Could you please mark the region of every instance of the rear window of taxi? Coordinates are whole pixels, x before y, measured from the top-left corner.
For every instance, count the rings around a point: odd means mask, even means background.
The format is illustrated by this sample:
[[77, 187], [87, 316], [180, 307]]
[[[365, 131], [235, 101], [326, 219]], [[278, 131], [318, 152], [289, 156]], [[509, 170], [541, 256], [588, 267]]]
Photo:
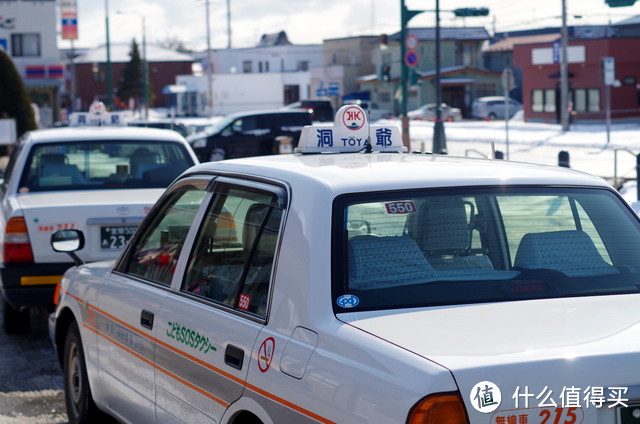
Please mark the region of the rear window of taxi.
[[334, 204], [333, 259], [333, 286], [334, 308], [336, 312], [476, 303], [538, 298], [638, 293], [640, 285], [640, 249], [628, 248], [640, 244], [640, 226], [637, 218], [611, 191], [603, 189], [569, 188], [500, 187], [362, 194], [339, 197]]
[[177, 143], [165, 142], [129, 141], [48, 143], [37, 144], [32, 147], [21, 178], [19, 192], [26, 192], [60, 190], [76, 190], [122, 188], [165, 188], [183, 171], [194, 164], [185, 147]]

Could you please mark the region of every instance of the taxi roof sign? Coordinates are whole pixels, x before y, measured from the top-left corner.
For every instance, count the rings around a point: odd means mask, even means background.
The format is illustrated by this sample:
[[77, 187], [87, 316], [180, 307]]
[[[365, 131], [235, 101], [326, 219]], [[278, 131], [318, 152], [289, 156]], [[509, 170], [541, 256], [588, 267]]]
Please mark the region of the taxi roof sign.
[[406, 152], [407, 148], [403, 145], [399, 127], [395, 126], [388, 126], [370, 125], [366, 112], [359, 105], [344, 105], [336, 113], [333, 126], [319, 125], [305, 126], [302, 130], [298, 146], [295, 150], [296, 153], [341, 153], [365, 151], [396, 152]]
[[89, 108], [89, 112], [75, 112], [69, 115], [69, 122], [70, 126], [112, 126], [125, 125], [125, 114], [121, 112], [108, 112], [104, 103], [97, 101], [93, 101]]

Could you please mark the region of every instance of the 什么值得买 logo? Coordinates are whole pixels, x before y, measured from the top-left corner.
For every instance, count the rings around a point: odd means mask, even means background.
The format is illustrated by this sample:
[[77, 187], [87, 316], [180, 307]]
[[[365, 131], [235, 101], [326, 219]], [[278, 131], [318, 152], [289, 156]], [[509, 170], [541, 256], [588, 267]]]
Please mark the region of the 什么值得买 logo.
[[470, 393], [470, 397], [471, 403], [476, 410], [483, 413], [491, 413], [499, 407], [501, 402], [501, 392], [497, 385], [489, 381], [483, 381], [476, 384], [472, 389]]

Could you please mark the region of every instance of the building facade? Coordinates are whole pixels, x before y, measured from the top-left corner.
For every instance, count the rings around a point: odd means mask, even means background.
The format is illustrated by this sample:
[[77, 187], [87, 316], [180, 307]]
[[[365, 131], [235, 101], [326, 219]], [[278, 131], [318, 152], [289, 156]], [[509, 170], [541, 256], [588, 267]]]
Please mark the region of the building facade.
[[[461, 109], [464, 115], [469, 115], [472, 101], [477, 97], [503, 94], [500, 82], [500, 73], [483, 68], [482, 63], [482, 45], [490, 36], [483, 27], [453, 28], [440, 28], [441, 74], [442, 98], [443, 102]], [[399, 92], [401, 68], [407, 59], [401, 58], [400, 33], [387, 36], [386, 44], [383, 37], [377, 49], [372, 50], [373, 61], [376, 73], [360, 76], [356, 81], [361, 84], [362, 89], [370, 92], [372, 101], [377, 102], [380, 108], [392, 109], [396, 114], [400, 113], [401, 98], [395, 94]], [[409, 85], [407, 102], [408, 110], [416, 109], [424, 104], [435, 103], [436, 99], [435, 70], [436, 33], [434, 28], [407, 28], [407, 34], [416, 40], [414, 65], [409, 67]], [[387, 76], [383, 75], [384, 68], [388, 69]]]
[[56, 28], [56, 0], [29, 1], [25, 0], [0, 1], [0, 49], [6, 51], [13, 61], [24, 83], [31, 99], [38, 107], [39, 114], [37, 118], [41, 127], [48, 127], [61, 119], [61, 100], [65, 87], [65, 64], [60, 59], [56, 41], [57, 37]]
[[[175, 79], [172, 86], [166, 87], [165, 94], [178, 116], [188, 116], [224, 115], [240, 111], [278, 107], [311, 98], [311, 70], [322, 66], [322, 45], [297, 45], [290, 43], [285, 32], [263, 35], [260, 41], [255, 47], [245, 48], [217, 49], [211, 51], [211, 67], [207, 73], [207, 51], [200, 55], [200, 59], [203, 64], [204, 72], [198, 75], [181, 75]], [[209, 87], [211, 87], [211, 101], [209, 101]]]
[[[105, 45], [89, 50], [74, 59], [72, 67], [76, 82], [74, 105], [74, 110], [87, 110], [90, 104], [95, 100], [99, 100], [107, 104], [107, 53]], [[147, 44], [146, 51], [149, 73], [150, 107], [165, 107], [164, 87], [175, 83], [176, 75], [191, 74], [193, 65], [195, 60], [192, 56], [156, 46]], [[117, 109], [129, 106], [116, 99], [121, 72], [130, 60], [131, 43], [126, 44], [110, 44], [111, 79], [112, 97], [115, 103], [113, 108]], [[142, 56], [142, 46], [138, 47]]]
[[359, 85], [356, 81], [357, 77], [375, 72], [375, 67], [372, 60], [372, 52], [379, 46], [379, 36], [356, 36], [350, 37], [324, 40], [322, 47], [322, 66], [311, 70], [311, 99], [322, 100], [330, 100], [336, 111], [346, 99], [356, 99], [362, 97]]
[[[568, 44], [569, 109], [574, 120], [602, 120], [606, 119], [607, 91], [610, 97], [610, 115], [612, 119], [640, 118], [640, 54], [636, 54], [640, 42], [640, 38], [611, 38], [592, 39], [570, 38]], [[560, 59], [557, 47], [552, 43], [537, 43], [514, 46], [514, 65], [522, 69], [524, 118], [528, 121], [560, 122]], [[613, 57], [615, 62], [615, 86], [606, 87], [603, 82], [602, 61], [603, 57]]]

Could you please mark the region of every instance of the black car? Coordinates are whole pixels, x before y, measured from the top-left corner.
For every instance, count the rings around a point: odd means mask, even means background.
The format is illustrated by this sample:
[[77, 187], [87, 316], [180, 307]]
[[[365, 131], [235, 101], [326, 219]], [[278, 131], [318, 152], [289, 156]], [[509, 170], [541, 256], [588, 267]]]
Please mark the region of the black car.
[[285, 110], [281, 109], [238, 113], [226, 116], [209, 128], [206, 132], [195, 134], [187, 138], [201, 162], [216, 161], [225, 159], [286, 153], [291, 153], [297, 145], [301, 131], [304, 126], [312, 124], [312, 117], [310, 112], [306, 110]]
[[324, 122], [333, 121], [334, 117], [334, 113], [333, 108], [330, 101], [322, 100], [303, 100], [299, 102], [296, 102], [292, 107], [309, 110], [312, 115], [312, 120], [317, 121], [322, 121]]
[[177, 132], [184, 137], [187, 135], [187, 129], [185, 125], [181, 123], [170, 120], [149, 121], [147, 120], [141, 120], [137, 121], [132, 121], [127, 123], [128, 126], [145, 127], [164, 129], [169, 129]]

